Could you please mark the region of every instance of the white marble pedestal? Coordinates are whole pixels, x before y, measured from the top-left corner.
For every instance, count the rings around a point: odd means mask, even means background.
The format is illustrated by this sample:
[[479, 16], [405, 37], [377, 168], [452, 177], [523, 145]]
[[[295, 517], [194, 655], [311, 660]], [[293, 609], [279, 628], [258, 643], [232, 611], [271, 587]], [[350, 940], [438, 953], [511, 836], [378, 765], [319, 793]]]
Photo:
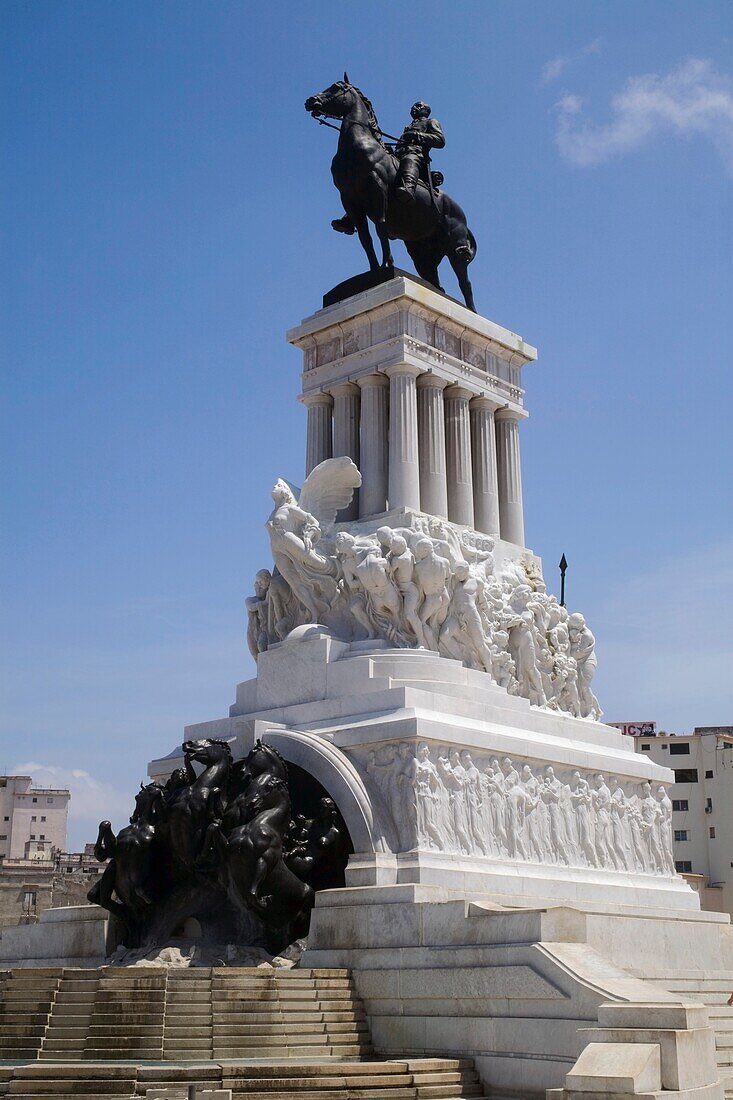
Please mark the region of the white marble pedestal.
[[[601, 723], [535, 707], [494, 684], [489, 676], [431, 652], [389, 648], [381, 641], [346, 643], [332, 638], [321, 627], [299, 627], [291, 638], [259, 655], [257, 678], [240, 684], [229, 717], [187, 727], [186, 737], [231, 738], [235, 757], [246, 754], [257, 736], [273, 744], [285, 758], [313, 773], [335, 800], [350, 831], [354, 850], [347, 871], [347, 885], [372, 886], [413, 883], [510, 904], [608, 900], [647, 907], [697, 910], [698, 897], [674, 871], [657, 823], [655, 843], [645, 840], [643, 797], [655, 799], [659, 785], [671, 781], [671, 772], [634, 753], [632, 743], [616, 730]], [[635, 829], [615, 827], [607, 793], [614, 789], [623, 814], [636, 816]], [[179, 763], [179, 751], [150, 763], [149, 775], [160, 779]]]

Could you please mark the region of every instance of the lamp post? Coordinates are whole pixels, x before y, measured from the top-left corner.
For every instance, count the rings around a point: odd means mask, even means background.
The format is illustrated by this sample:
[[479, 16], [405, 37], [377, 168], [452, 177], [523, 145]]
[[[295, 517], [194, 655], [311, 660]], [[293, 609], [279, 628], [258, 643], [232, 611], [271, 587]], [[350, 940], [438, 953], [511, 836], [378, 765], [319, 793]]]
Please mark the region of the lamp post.
[[560, 602], [561, 606], [565, 607], [565, 576], [568, 564], [564, 553], [563, 553], [559, 563], [560, 574], [561, 578], [561, 585]]

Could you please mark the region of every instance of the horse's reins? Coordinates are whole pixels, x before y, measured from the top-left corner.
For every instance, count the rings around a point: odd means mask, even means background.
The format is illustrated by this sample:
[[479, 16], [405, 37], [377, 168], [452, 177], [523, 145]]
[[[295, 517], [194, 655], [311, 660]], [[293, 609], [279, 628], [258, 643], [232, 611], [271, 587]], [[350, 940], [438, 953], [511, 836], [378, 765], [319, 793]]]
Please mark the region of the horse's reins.
[[[341, 133], [341, 126], [337, 126], [327, 121], [318, 114], [311, 112], [311, 116], [319, 125], [326, 126], [335, 130]], [[381, 136], [393, 141], [398, 142], [398, 138], [385, 132], [378, 127], [378, 131]], [[354, 120], [349, 125], [356, 125], [368, 129], [373, 132], [372, 127], [367, 124]], [[336, 116], [327, 116], [330, 117], [338, 117]]]

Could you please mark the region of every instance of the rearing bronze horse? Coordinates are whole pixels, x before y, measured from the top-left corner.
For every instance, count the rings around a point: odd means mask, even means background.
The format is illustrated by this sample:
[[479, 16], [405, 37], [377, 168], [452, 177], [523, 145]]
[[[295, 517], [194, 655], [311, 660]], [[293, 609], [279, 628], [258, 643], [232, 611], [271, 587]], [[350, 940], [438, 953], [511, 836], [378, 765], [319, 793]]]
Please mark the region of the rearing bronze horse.
[[305, 109], [316, 117], [322, 115], [341, 120], [338, 148], [332, 162], [332, 175], [347, 215], [353, 223], [373, 271], [380, 267], [373, 245], [368, 222], [374, 223], [382, 250], [382, 267], [393, 267], [390, 240], [399, 239], [403, 241], [419, 275], [441, 291], [437, 266], [447, 256], [457, 278], [467, 307], [475, 312], [472, 288], [468, 276], [468, 265], [476, 255], [476, 241], [467, 226], [466, 216], [458, 204], [444, 191], [435, 193], [424, 183], [418, 183], [414, 202], [407, 204], [395, 201], [394, 195], [398, 166], [397, 159], [381, 140], [381, 131], [369, 100], [349, 80], [345, 72], [344, 79], [305, 101]]

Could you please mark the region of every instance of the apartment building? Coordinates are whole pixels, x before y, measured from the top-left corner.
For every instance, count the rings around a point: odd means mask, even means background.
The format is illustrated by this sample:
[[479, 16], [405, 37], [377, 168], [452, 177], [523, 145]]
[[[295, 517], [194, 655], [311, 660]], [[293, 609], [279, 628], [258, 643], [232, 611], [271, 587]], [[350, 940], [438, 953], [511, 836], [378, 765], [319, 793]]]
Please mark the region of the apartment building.
[[66, 847], [68, 808], [70, 793], [68, 789], [34, 788], [30, 776], [0, 776], [0, 860], [51, 860], [57, 851], [62, 852]]
[[690, 735], [673, 735], [662, 733], [635, 736], [635, 749], [675, 771], [675, 782], [668, 792], [673, 804], [674, 854], [676, 867], [700, 893], [703, 908], [733, 913], [733, 726], [697, 727]]

